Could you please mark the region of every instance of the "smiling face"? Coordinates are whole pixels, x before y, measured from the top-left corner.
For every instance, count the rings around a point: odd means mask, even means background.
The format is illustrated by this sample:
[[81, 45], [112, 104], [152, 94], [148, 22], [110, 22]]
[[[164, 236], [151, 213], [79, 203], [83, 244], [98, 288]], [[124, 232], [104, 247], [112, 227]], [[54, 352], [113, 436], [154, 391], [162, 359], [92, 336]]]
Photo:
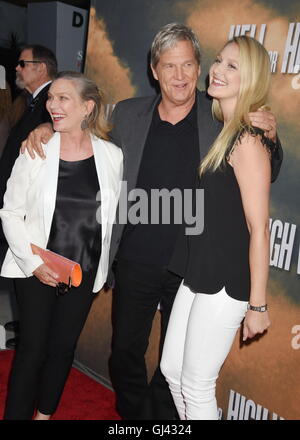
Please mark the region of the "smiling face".
[[161, 54], [158, 62], [155, 68], [151, 66], [154, 78], [159, 81], [162, 95], [162, 100], [166, 103], [177, 106], [186, 105], [193, 102], [195, 98], [195, 92], [198, 78], [200, 74], [200, 67], [197, 62], [191, 42], [186, 40], [178, 41], [174, 47], [166, 50]]
[[236, 104], [240, 89], [241, 80], [239, 60], [239, 49], [236, 43], [231, 43], [226, 45], [217, 57], [215, 61], [212, 65], [209, 72], [209, 80], [210, 84], [208, 90], [209, 95], [216, 99], [218, 99], [221, 105], [226, 104], [227, 108], [231, 108], [232, 111]]
[[48, 99], [46, 105], [47, 109], [51, 116], [53, 121], [53, 127], [55, 131], [64, 132], [69, 132], [69, 133], [81, 130], [81, 124], [85, 117], [90, 114], [94, 105], [93, 101], [83, 101], [80, 96], [76, 82], [68, 79], [61, 78], [54, 81], [51, 86], [48, 93]]

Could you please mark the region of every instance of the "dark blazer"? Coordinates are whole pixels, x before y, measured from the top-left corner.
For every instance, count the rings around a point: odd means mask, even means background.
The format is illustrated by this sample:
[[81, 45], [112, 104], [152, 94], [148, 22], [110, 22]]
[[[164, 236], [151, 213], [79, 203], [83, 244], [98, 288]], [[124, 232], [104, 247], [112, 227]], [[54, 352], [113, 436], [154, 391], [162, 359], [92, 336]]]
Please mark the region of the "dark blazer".
[[0, 162], [0, 197], [1, 199], [0, 206], [3, 207], [3, 197], [6, 190], [6, 185], [7, 181], [10, 176], [15, 161], [19, 154], [21, 143], [28, 135], [28, 134], [40, 124], [46, 122], [51, 122], [51, 118], [45, 106], [47, 98], [47, 94], [50, 86], [50, 84], [41, 90], [35, 99], [32, 107], [28, 106], [18, 123], [12, 128], [4, 149]]
[[[139, 98], [133, 98], [119, 102], [116, 106], [113, 113], [113, 128], [111, 134], [112, 141], [117, 145], [122, 148], [124, 157], [124, 169], [123, 180], [127, 182], [127, 190], [128, 192], [135, 188], [146, 140], [152, 119], [154, 110], [161, 98], [161, 95], [153, 97]], [[212, 118], [211, 105], [212, 101], [205, 93], [197, 91], [197, 114], [200, 158], [202, 158], [207, 154], [208, 150], [222, 128], [223, 124], [217, 121]], [[110, 253], [110, 268], [116, 255], [124, 227], [124, 224], [119, 224], [117, 218], [117, 222], [114, 226], [112, 237]], [[278, 147], [272, 158], [273, 176], [274, 181], [279, 172], [282, 160], [282, 148], [278, 140]]]

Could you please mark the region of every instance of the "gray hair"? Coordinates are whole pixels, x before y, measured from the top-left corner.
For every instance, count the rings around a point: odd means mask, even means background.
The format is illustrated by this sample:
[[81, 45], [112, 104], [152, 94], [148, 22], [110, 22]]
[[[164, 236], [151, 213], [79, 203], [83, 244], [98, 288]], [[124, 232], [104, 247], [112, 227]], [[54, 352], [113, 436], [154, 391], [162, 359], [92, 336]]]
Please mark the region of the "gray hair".
[[53, 51], [46, 47], [41, 45], [37, 45], [33, 44], [34, 45], [27, 45], [23, 47], [22, 46], [22, 51], [27, 50], [32, 50], [33, 60], [37, 60], [40, 61], [46, 65], [48, 75], [50, 79], [54, 79], [57, 74], [57, 62], [56, 57]]
[[190, 28], [185, 25], [178, 23], [171, 23], [162, 27], [160, 31], [156, 35], [153, 41], [151, 48], [151, 65], [155, 68], [159, 60], [161, 53], [165, 51], [174, 47], [178, 41], [190, 41], [192, 45], [197, 63], [200, 65], [201, 58], [200, 51], [200, 44], [198, 39], [194, 32]]

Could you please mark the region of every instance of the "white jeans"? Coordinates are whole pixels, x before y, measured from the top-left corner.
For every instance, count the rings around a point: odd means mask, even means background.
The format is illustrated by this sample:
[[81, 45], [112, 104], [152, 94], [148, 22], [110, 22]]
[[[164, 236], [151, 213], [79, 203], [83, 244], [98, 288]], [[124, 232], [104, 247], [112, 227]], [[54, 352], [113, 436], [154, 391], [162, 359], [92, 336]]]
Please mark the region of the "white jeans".
[[182, 283], [176, 296], [172, 310], [165, 339], [161, 363], [161, 369], [169, 385], [180, 419], [203, 420], [218, 420], [218, 412], [215, 394], [216, 382], [219, 371], [229, 352], [238, 329], [245, 315], [247, 308], [247, 302], [234, 299], [227, 295], [225, 288], [215, 294], [194, 293]]

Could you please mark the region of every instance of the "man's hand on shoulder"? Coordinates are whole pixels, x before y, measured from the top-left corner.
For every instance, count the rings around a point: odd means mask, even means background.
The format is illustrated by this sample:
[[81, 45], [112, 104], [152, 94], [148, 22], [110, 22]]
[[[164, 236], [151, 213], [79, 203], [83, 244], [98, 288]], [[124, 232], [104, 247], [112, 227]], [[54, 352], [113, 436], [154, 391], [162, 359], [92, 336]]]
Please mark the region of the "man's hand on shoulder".
[[259, 111], [249, 113], [249, 115], [250, 121], [252, 125], [259, 128], [264, 131], [265, 136], [272, 140], [274, 142], [276, 142], [277, 123], [274, 115], [270, 110], [268, 107], [264, 106], [257, 110]]
[[43, 159], [46, 159], [41, 143], [46, 144], [50, 140], [53, 135], [54, 131], [53, 132], [52, 124], [48, 122], [49, 123], [44, 123], [40, 125], [30, 133], [26, 139], [22, 142], [21, 149], [21, 153], [24, 154], [27, 148], [27, 150], [31, 158], [34, 159], [35, 157], [35, 153]]

